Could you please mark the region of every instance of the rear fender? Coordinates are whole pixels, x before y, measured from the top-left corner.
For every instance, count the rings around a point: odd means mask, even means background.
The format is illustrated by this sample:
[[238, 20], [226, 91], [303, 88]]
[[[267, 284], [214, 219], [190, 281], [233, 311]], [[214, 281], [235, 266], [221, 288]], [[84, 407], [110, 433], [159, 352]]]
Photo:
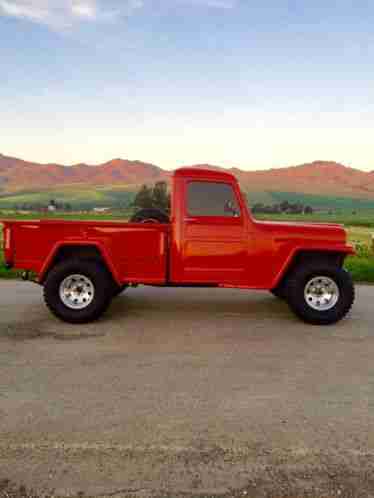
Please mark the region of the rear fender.
[[104, 245], [99, 242], [90, 241], [89, 243], [82, 241], [71, 241], [67, 242], [60, 242], [55, 244], [45, 261], [38, 276], [37, 282], [43, 285], [48, 273], [58, 259], [58, 256], [61, 251], [70, 248], [74, 254], [74, 248], [76, 248], [79, 254], [79, 249], [88, 248], [95, 248], [100, 255], [101, 259], [102, 259], [115, 282], [119, 285], [121, 285], [121, 281], [119, 273], [112, 261], [110, 255]]

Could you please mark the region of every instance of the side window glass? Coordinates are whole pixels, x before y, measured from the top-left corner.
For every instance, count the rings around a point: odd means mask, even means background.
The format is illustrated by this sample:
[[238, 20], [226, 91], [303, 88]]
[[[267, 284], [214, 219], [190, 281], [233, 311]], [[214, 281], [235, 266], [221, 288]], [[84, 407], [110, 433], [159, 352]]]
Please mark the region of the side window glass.
[[233, 189], [230, 184], [209, 182], [200, 182], [196, 181], [188, 183], [187, 200], [187, 206], [188, 214], [194, 216], [209, 216], [232, 217], [240, 217], [240, 209]]

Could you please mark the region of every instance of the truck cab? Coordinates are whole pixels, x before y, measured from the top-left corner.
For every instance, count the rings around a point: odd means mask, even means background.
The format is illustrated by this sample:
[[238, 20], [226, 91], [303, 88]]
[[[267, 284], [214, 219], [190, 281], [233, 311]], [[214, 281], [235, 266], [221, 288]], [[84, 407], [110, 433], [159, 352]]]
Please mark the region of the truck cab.
[[170, 268], [170, 278], [172, 282], [210, 284], [245, 285], [248, 280], [250, 218], [245, 200], [241, 194], [237, 181], [232, 175], [219, 171], [187, 168], [178, 170], [174, 175], [173, 182], [172, 211], [171, 221], [172, 231], [172, 238]]
[[174, 173], [171, 186], [172, 196], [170, 220], [164, 216], [140, 219], [143, 223], [48, 220], [23, 222], [4, 221], [4, 243], [5, 259], [8, 265], [36, 274], [35, 281], [44, 287], [44, 297], [49, 308], [59, 318], [74, 323], [83, 323], [96, 319], [106, 310], [114, 296], [124, 289], [136, 285], [170, 286], [229, 287], [270, 291], [276, 296], [287, 301], [293, 311], [303, 320], [315, 324], [335, 323], [347, 314], [354, 302], [354, 288], [350, 277], [343, 267], [345, 257], [354, 253], [343, 227], [335, 224], [294, 223], [259, 221], [253, 218], [235, 177], [227, 172], [212, 169], [182, 168]]

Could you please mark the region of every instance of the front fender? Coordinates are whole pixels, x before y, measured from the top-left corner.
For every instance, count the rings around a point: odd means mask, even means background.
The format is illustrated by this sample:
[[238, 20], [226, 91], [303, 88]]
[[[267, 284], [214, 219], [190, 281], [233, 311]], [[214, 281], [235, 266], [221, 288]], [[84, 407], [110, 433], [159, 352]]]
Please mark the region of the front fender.
[[355, 250], [353, 246], [349, 244], [335, 244], [330, 246], [316, 245], [301, 245], [296, 247], [292, 250], [279, 269], [276, 273], [274, 279], [272, 283], [271, 288], [276, 288], [289, 271], [293, 263], [300, 254], [305, 253], [312, 255], [314, 253], [320, 256], [324, 254], [328, 255], [335, 254], [339, 254], [344, 258], [348, 256], [356, 254]]

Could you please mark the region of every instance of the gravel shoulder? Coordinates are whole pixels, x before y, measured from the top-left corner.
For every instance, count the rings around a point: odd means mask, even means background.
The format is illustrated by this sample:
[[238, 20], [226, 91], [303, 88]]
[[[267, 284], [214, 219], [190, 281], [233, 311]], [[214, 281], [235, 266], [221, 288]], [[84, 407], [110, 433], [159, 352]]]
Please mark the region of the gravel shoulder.
[[0, 281], [0, 477], [40, 490], [54, 490], [58, 496], [76, 496], [80, 491], [90, 496], [176, 497], [218, 496], [286, 497], [319, 496], [374, 496], [374, 373], [373, 286], [358, 286], [356, 305], [347, 319], [332, 327], [313, 327], [299, 322], [283, 303], [266, 293], [213, 289], [132, 289], [115, 300], [107, 315], [99, 322], [86, 326], [65, 325], [52, 317], [42, 304], [41, 289], [29, 283]]

